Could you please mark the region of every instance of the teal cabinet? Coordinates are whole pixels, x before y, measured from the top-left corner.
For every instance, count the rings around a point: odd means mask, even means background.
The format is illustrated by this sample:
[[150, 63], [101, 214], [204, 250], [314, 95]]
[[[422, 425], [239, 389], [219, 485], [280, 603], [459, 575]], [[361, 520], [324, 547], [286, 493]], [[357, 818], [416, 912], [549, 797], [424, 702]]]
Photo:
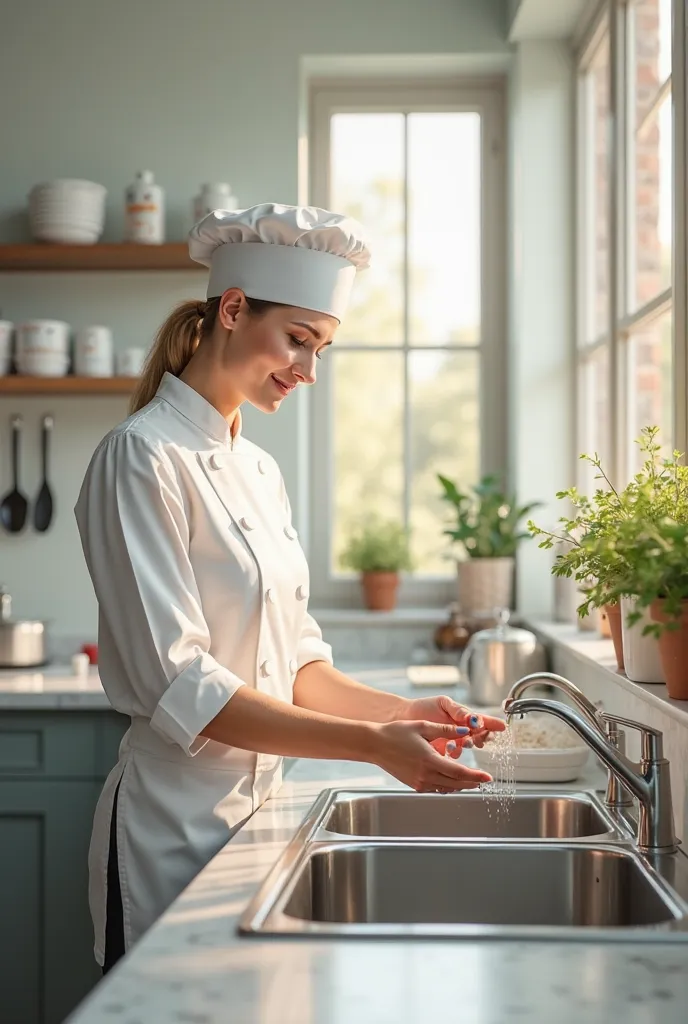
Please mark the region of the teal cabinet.
[[111, 711], [0, 712], [0, 951], [0, 1020], [5, 1024], [60, 1024], [102, 976], [93, 958], [93, 936], [88, 903], [88, 878], [87, 859], [94, 809], [105, 778], [116, 761], [119, 743], [130, 720]]

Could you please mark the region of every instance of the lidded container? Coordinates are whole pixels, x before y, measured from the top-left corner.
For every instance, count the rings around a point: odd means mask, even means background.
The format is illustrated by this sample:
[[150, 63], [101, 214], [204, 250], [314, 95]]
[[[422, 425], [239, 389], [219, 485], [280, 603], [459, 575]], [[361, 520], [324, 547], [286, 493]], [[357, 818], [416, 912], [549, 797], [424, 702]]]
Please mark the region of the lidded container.
[[194, 223], [196, 223], [215, 210], [220, 209], [234, 211], [239, 207], [236, 197], [232, 193], [230, 183], [220, 182], [202, 184], [200, 192], [194, 199], [193, 206]]
[[462, 656], [460, 663], [460, 673], [469, 686], [470, 698], [473, 703], [484, 706], [500, 706], [507, 696], [512, 685], [526, 675], [546, 671], [548, 660], [545, 648], [529, 630], [509, 626], [510, 613], [506, 608], [498, 611], [498, 625], [494, 628], [486, 629], [473, 634]]
[[141, 171], [136, 174], [135, 181], [126, 189], [125, 241], [143, 244], [163, 244], [165, 236], [164, 192], [161, 186], [155, 184], [153, 171]]
[[4, 585], [0, 585], [0, 668], [31, 668], [43, 666], [47, 660], [47, 632], [46, 623], [34, 620], [13, 620], [11, 616], [11, 597]]

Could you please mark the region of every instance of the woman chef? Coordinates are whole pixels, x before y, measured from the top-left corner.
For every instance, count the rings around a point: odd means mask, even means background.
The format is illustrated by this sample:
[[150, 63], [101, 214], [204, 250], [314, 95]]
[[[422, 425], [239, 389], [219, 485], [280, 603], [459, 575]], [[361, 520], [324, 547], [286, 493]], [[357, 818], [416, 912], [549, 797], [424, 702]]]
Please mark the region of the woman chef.
[[89, 861], [96, 958], [106, 971], [136, 941], [245, 820], [280, 786], [282, 756], [342, 759], [375, 763], [416, 790], [445, 792], [474, 787], [490, 777], [445, 755], [447, 741], [470, 732], [482, 744], [489, 729], [504, 728], [498, 719], [476, 719], [447, 697], [407, 700], [360, 685], [332, 667], [331, 649], [307, 609], [309, 578], [307, 563], [293, 526], [283, 479], [275, 459], [242, 435], [240, 407], [244, 401], [269, 414], [298, 386], [315, 383], [315, 361], [333, 340], [357, 272], [367, 266], [370, 256], [357, 221], [319, 209], [266, 204], [238, 212], [214, 211], [190, 232], [190, 256], [210, 269], [207, 302], [183, 302], [160, 328], [132, 404], [132, 415], [100, 443], [89, 466], [75, 510], [84, 552], [99, 605], [99, 670], [111, 706], [132, 719], [117, 764], [108, 777], [96, 809]]

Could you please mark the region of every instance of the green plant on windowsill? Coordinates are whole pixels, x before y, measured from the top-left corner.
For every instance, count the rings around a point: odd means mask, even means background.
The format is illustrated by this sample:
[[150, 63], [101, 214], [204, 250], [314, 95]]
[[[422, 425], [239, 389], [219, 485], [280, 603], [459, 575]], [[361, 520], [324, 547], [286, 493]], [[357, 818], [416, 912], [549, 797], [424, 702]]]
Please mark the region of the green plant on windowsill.
[[399, 572], [403, 570], [411, 570], [412, 566], [407, 532], [400, 523], [379, 519], [374, 519], [362, 525], [357, 532], [353, 533], [340, 557], [340, 567], [361, 573], [370, 572]]
[[443, 531], [461, 550], [468, 559], [489, 558], [512, 558], [521, 542], [531, 535], [520, 528], [522, 521], [539, 503], [518, 506], [515, 496], [508, 496], [503, 490], [496, 476], [487, 475], [469, 491], [461, 491], [453, 481], [438, 473], [438, 479], [443, 489], [442, 498], [449, 503], [456, 518], [456, 526]]
[[340, 563], [343, 568], [348, 568], [360, 574], [365, 603], [368, 609], [375, 611], [391, 611], [395, 607], [400, 571], [412, 569], [408, 534], [401, 524], [376, 517], [364, 523], [358, 531], [353, 533], [340, 557]]
[[622, 596], [638, 597], [638, 611], [628, 618], [630, 626], [641, 617], [641, 611], [658, 595], [649, 596], [656, 567], [645, 566], [637, 553], [642, 552], [645, 559], [649, 551], [657, 558], [657, 545], [678, 541], [668, 526], [664, 542], [657, 533], [670, 523], [688, 523], [688, 468], [680, 463], [681, 455], [676, 451], [670, 459], [663, 458], [657, 439], [659, 427], [645, 427], [637, 443], [645, 458], [642, 469], [624, 489], [616, 491], [597, 456], [580, 455], [597, 470], [596, 478], [606, 485], [595, 490], [592, 499], [580, 494], [575, 487], [556, 494], [559, 499], [569, 500], [575, 511], [572, 516], [560, 518], [561, 531], [546, 531], [530, 521], [528, 526], [533, 536], [540, 537], [540, 548], [550, 549], [560, 542], [568, 548], [556, 558], [552, 571], [558, 577], [575, 578], [586, 597], [578, 610], [582, 618], [593, 609], [618, 604]]

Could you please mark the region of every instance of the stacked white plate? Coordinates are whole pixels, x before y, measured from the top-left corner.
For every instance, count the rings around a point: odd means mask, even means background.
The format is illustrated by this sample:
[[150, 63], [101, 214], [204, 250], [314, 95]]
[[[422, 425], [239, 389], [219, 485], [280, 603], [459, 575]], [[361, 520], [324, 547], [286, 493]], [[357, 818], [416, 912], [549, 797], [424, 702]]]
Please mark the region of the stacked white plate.
[[32, 234], [36, 240], [64, 244], [94, 244], [101, 235], [104, 228], [106, 188], [98, 183], [77, 179], [59, 179], [51, 182], [36, 185], [29, 194], [29, 215]]

